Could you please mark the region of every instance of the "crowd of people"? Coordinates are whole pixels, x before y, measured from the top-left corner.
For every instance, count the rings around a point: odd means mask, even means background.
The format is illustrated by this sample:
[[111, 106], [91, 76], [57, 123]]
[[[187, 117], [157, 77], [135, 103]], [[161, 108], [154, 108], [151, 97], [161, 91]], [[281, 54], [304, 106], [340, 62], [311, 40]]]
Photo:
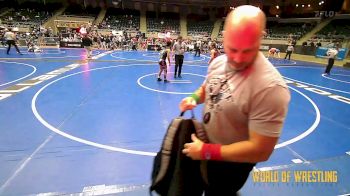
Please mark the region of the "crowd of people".
[[[101, 34], [98, 30], [92, 29], [87, 28], [84, 34], [79, 31], [83, 26], [78, 29], [70, 29], [68, 28], [58, 34], [58, 40], [64, 42], [77, 42], [82, 43], [82, 38], [86, 36], [92, 39], [91, 49], [116, 50], [147, 50], [149, 45], [153, 45], [157, 46], [156, 50], [160, 50], [166, 45], [167, 39], [161, 38], [155, 38], [151, 37], [145, 38], [140, 31], [133, 35], [124, 31], [121, 31], [117, 33], [111, 32], [108, 34]], [[17, 45], [18, 45], [18, 40], [24, 40], [29, 52], [35, 51], [38, 52], [43, 38], [48, 38], [53, 37], [52, 29], [48, 28], [39, 27], [35, 29], [30, 33], [17, 32], [19, 31], [14, 28], [8, 29], [4, 27], [0, 29], [1, 46], [6, 47], [7, 45], [7, 38], [4, 36], [6, 32], [14, 32]], [[213, 42], [217, 43], [216, 44], [216, 48], [220, 51], [223, 47], [222, 42], [218, 42], [215, 40], [197, 40], [183, 39], [184, 51], [189, 52], [193, 52], [195, 56], [200, 56], [201, 53], [207, 54], [211, 52]]]

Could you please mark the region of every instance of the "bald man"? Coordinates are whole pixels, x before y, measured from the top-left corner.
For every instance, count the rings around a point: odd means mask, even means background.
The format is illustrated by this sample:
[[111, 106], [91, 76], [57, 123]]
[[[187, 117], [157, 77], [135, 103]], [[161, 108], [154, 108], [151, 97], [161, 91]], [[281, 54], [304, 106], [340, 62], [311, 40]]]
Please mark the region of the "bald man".
[[203, 126], [207, 134], [209, 143], [204, 143], [192, 134], [192, 142], [184, 145], [183, 153], [194, 160], [202, 160], [202, 173], [205, 177], [205, 195], [234, 195], [239, 191], [246, 181], [250, 172], [256, 163], [268, 160], [279, 138], [287, 112], [290, 99], [290, 92], [281, 75], [259, 50], [265, 27], [266, 19], [265, 15], [259, 8], [247, 5], [236, 7], [226, 18], [224, 29], [224, 48], [225, 54], [216, 58], [210, 63], [205, 81], [191, 96], [183, 99], [179, 106], [181, 111], [192, 109], [197, 105], [203, 103]]

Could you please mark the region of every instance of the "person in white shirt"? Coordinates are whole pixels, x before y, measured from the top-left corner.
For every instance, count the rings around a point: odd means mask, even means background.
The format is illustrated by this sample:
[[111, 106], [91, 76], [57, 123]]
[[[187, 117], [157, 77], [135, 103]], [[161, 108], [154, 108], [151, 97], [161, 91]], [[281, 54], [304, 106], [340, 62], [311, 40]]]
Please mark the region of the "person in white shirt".
[[182, 37], [183, 36], [178, 36], [177, 42], [173, 45], [173, 49], [172, 49], [174, 53], [175, 57], [175, 67], [174, 78], [179, 77], [179, 78], [183, 77], [181, 75], [182, 67], [184, 59], [184, 55], [186, 47], [186, 44], [183, 42]]
[[18, 54], [19, 53], [21, 56], [22, 54], [19, 49], [16, 43], [16, 38], [17, 40], [16, 35], [17, 30], [18, 29], [14, 28], [12, 29], [10, 30], [12, 31], [9, 31], [4, 34], [4, 38], [6, 39], [8, 47], [7, 49], [7, 53], [9, 56], [9, 52], [11, 48], [11, 45], [14, 45], [15, 48]]
[[328, 64], [325, 70], [324, 74], [329, 75], [330, 75], [330, 72], [334, 64], [335, 59], [337, 54], [338, 54], [338, 48], [332, 48], [328, 49], [328, 50], [326, 54], [328, 59]]
[[194, 47], [195, 51], [195, 55], [194, 56], [196, 57], [198, 53], [198, 57], [200, 57], [202, 44], [200, 40], [198, 40], [195, 45], [195, 49]]
[[292, 43], [288, 44], [285, 57], [284, 59], [286, 59], [288, 55], [288, 59], [289, 61], [291, 57], [292, 52], [293, 54], [294, 49], [293, 45], [291, 44]]

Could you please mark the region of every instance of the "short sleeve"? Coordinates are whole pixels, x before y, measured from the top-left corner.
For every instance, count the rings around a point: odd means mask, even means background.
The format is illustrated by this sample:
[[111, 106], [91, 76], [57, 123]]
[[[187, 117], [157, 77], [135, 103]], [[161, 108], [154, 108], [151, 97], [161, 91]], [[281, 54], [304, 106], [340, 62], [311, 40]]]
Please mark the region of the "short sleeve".
[[275, 85], [277, 86], [270, 87], [256, 95], [252, 100], [250, 107], [249, 118], [249, 130], [260, 134], [265, 136], [274, 137], [278, 137], [280, 136], [284, 121], [287, 113], [290, 100], [290, 93], [287, 87], [279, 85]]

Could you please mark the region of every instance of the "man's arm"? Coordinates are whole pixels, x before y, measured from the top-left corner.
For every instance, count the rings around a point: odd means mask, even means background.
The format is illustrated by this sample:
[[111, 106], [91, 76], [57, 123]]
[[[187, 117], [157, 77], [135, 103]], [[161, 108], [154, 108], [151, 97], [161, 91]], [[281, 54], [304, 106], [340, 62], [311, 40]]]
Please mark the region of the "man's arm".
[[226, 161], [239, 162], [246, 162], [255, 163], [265, 161], [270, 157], [278, 140], [278, 137], [270, 137], [259, 134], [253, 131], [249, 131], [249, 140], [235, 143], [228, 145], [223, 145], [221, 148], [221, 152], [222, 160]]
[[[221, 145], [215, 144], [218, 151], [215, 156], [213, 152], [211, 152], [213, 147], [207, 146], [212, 144], [205, 144], [200, 140], [193, 134], [192, 137], [192, 143], [188, 143], [184, 145], [183, 153], [195, 160], [203, 160], [207, 159], [224, 161], [237, 162], [254, 163], [266, 161], [271, 155], [278, 140], [278, 137], [270, 137], [259, 134], [253, 131], [250, 131], [249, 136], [249, 140], [230, 144], [228, 145]], [[209, 153], [209, 156], [206, 154]]]
[[193, 109], [197, 105], [203, 103], [205, 98], [205, 86], [204, 84], [198, 88], [192, 95], [183, 99], [182, 100], [179, 105], [179, 107], [180, 111], [184, 111]]
[[172, 56], [174, 59], [175, 55], [175, 48], [177, 43], [175, 42], [173, 46], [171, 52], [172, 52]]
[[167, 57], [169, 65], [170, 67], [170, 61], [171, 49], [167, 49]]
[[252, 109], [249, 114], [249, 125], [248, 123], [249, 131], [249, 137], [247, 140], [225, 145], [217, 144], [205, 144], [193, 135], [192, 137], [193, 143], [186, 143], [182, 152], [193, 159], [200, 160], [219, 160], [237, 162], [249, 162], [253, 163], [265, 161], [270, 157], [278, 140], [288, 108], [290, 97], [289, 91], [284, 87], [277, 86], [266, 90], [260, 96], [256, 96], [251, 105]]

